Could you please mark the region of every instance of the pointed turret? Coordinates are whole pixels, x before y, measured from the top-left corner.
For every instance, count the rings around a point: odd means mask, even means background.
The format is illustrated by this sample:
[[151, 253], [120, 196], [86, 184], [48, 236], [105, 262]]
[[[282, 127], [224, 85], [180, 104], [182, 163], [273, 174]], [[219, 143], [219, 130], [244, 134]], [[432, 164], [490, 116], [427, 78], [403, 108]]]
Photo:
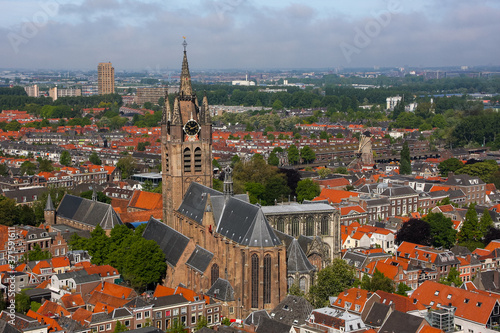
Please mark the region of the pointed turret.
[[179, 100], [177, 96], [174, 100], [174, 105], [172, 119], [172, 125], [182, 125], [182, 119], [180, 107], [179, 102]]
[[205, 124], [210, 124], [211, 122], [210, 112], [209, 110], [208, 99], [205, 91], [202, 103], [202, 109], [203, 111], [201, 119], [203, 120]]
[[225, 169], [225, 175], [223, 187], [224, 192], [224, 196], [226, 200], [234, 195], [233, 188], [232, 171], [231, 167], [227, 166]]
[[193, 92], [191, 82], [190, 74], [188, 65], [187, 54], [186, 50], [187, 42], [184, 40], [183, 44], [184, 48], [184, 55], [182, 65], [182, 69], [180, 79], [181, 80], [180, 87], [180, 95], [183, 96], [189, 96], [193, 95]]
[[92, 197], [92, 201], [97, 201], [97, 194], [95, 184], [93, 187]]
[[47, 211], [55, 211], [54, 204], [53, 206], [53, 201], [52, 201], [50, 193], [49, 192], [47, 199], [46, 206], [44, 210]]
[[165, 94], [165, 98], [163, 110], [162, 115], [162, 124], [167, 124], [168, 121], [171, 121], [172, 116], [171, 114], [171, 110], [168, 95], [168, 89], [167, 89]]

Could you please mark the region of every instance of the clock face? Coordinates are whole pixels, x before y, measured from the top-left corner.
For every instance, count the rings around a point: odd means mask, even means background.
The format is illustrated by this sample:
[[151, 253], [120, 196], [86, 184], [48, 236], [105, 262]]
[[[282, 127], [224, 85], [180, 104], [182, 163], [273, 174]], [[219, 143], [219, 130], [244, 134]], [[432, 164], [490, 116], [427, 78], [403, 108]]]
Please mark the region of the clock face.
[[197, 134], [199, 132], [200, 128], [199, 124], [194, 120], [190, 120], [184, 125], [184, 129], [185, 133], [191, 136], [193, 136]]

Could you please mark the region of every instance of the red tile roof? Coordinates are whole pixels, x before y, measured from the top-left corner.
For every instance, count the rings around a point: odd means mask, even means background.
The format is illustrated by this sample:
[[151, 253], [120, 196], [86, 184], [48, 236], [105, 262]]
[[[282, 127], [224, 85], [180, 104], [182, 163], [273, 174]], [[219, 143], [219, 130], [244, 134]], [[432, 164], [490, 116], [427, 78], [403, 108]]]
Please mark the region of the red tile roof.
[[65, 294], [60, 299], [63, 305], [66, 309], [83, 306], [85, 306], [85, 303], [83, 299], [81, 294]]
[[400, 295], [386, 292], [381, 290], [377, 290], [376, 293], [381, 298], [380, 301], [382, 303], [388, 305], [392, 302], [395, 306], [395, 310], [406, 313], [410, 311], [420, 310], [424, 310], [425, 307], [418, 305], [413, 304], [411, 300], [407, 297]]
[[347, 191], [337, 190], [324, 188], [321, 192], [319, 196], [313, 199], [313, 201], [325, 200], [326, 199], [330, 203], [339, 203], [345, 198], [354, 197], [358, 197], [359, 193]]
[[70, 314], [69, 312], [60, 305], [54, 302], [53, 302], [46, 300], [40, 307], [37, 312], [39, 314], [51, 317], [54, 316], [58, 315], [62, 317], [63, 316], [69, 316]]
[[109, 265], [99, 265], [101, 266], [97, 266], [85, 267], [84, 270], [90, 275], [95, 274], [99, 274], [100, 277], [119, 275], [119, 274], [118, 270], [113, 267]]
[[72, 314], [71, 318], [76, 321], [80, 323], [81, 325], [86, 326], [90, 323], [92, 315], [92, 312], [89, 311], [83, 308], [79, 308]]
[[[368, 291], [363, 289], [357, 288], [351, 288], [342, 292], [338, 295], [336, 299], [331, 305], [337, 307], [360, 313], [362, 312], [368, 298]], [[348, 309], [346, 303], [348, 303], [351, 305]], [[358, 305], [359, 309], [356, 309], [356, 305]]]
[[153, 210], [162, 209], [163, 207], [162, 194], [143, 191], [135, 191], [129, 203], [129, 207], [137, 208], [145, 210]]
[[175, 293], [175, 289], [167, 287], [161, 285], [157, 285], [157, 286], [153, 295], [153, 297], [160, 297], [173, 295]]
[[95, 292], [98, 292], [119, 298], [129, 299], [130, 298], [136, 296], [136, 295], [135, 291], [131, 288], [126, 287], [122, 286], [112, 283], [106, 282], [102, 282], [92, 291], [89, 293], [92, 294]]

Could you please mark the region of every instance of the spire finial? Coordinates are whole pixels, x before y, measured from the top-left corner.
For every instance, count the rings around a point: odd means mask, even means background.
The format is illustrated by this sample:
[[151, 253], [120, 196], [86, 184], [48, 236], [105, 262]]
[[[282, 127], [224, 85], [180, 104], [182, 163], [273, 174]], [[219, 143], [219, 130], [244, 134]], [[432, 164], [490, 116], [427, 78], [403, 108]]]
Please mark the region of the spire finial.
[[187, 45], [188, 45], [186, 41], [186, 37], [184, 35], [183, 38], [184, 40], [182, 44], [184, 48], [184, 52], [186, 52]]

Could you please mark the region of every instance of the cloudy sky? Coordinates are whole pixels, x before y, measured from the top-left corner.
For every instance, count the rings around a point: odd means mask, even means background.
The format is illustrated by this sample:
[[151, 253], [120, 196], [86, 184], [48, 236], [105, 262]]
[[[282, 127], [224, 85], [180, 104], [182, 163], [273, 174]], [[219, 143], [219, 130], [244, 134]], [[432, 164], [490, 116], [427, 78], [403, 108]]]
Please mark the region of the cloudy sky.
[[411, 66], [500, 65], [500, 0], [311, 0], [305, 1], [269, 0], [51, 0], [1, 0], [0, 27], [0, 68], [67, 69], [95, 69], [98, 62], [111, 61], [116, 70], [151, 70], [176, 69], [180, 68], [183, 36], [187, 39], [190, 65], [192, 69], [223, 69], [316, 68], [390, 66]]

